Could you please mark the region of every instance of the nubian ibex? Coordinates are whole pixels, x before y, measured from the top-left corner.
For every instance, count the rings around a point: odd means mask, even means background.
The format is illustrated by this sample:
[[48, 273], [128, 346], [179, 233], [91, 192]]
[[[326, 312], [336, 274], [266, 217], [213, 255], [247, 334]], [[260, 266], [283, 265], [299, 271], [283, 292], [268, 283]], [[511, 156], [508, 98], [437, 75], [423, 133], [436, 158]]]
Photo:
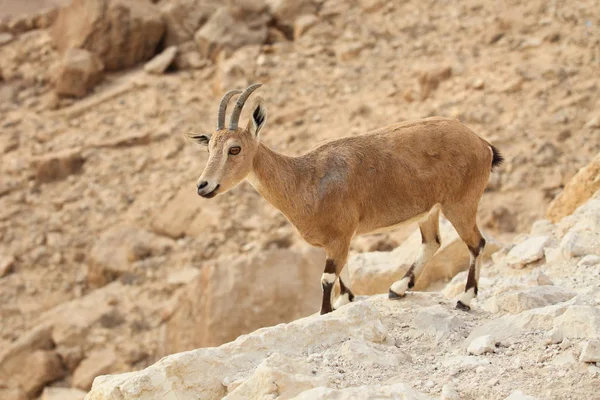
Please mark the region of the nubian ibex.
[[[237, 90], [227, 92], [220, 101], [216, 131], [211, 134], [188, 134], [191, 140], [208, 147], [209, 156], [206, 166], [197, 184], [197, 193], [206, 199], [230, 190], [245, 179], [269, 202], [283, 213], [307, 242], [326, 251], [326, 261], [321, 280], [323, 294], [321, 315], [353, 300], [354, 296], [350, 289], [340, 278], [340, 273], [346, 263], [351, 240], [354, 236], [384, 231], [406, 222], [418, 220], [423, 243], [416, 260], [401, 279], [393, 283], [389, 290], [389, 299], [399, 299], [415, 284], [427, 263], [441, 245], [438, 224], [440, 209], [452, 224], [470, 251], [471, 259], [466, 286], [455, 307], [469, 311], [471, 300], [477, 295], [482, 253], [486, 242], [476, 224], [477, 208], [492, 169], [504, 160], [497, 149], [457, 120], [437, 117], [398, 123], [364, 134], [328, 141], [301, 156], [293, 157], [280, 154], [260, 142], [260, 133], [267, 121], [267, 111], [262, 99], [258, 98], [246, 128], [239, 128], [238, 123], [243, 106], [251, 93], [262, 85], [254, 84], [242, 92]], [[228, 102], [236, 94], [240, 94], [231, 116], [229, 127], [225, 129], [225, 115]], [[333, 308], [331, 303], [332, 289], [338, 279], [341, 292]]]

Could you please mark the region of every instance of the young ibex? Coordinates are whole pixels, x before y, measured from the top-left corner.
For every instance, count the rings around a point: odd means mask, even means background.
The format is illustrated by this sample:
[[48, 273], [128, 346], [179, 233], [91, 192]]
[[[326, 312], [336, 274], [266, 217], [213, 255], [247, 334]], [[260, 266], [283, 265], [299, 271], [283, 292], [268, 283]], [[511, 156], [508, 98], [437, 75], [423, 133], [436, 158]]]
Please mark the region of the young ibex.
[[[220, 104], [216, 131], [211, 134], [190, 134], [188, 138], [209, 148], [208, 162], [196, 186], [199, 196], [210, 198], [229, 190], [245, 179], [268, 201], [283, 213], [308, 243], [325, 249], [327, 257], [321, 281], [323, 293], [321, 315], [332, 311], [331, 299], [333, 284], [339, 279], [340, 295], [335, 304], [335, 308], [352, 301], [354, 296], [340, 278], [340, 273], [347, 261], [349, 246], [354, 236], [382, 231], [418, 218], [423, 243], [417, 258], [401, 280], [394, 282], [389, 289], [389, 299], [401, 298], [415, 284], [427, 263], [440, 247], [438, 223], [440, 208], [469, 248], [471, 259], [465, 290], [455, 307], [469, 311], [471, 301], [477, 294], [482, 252], [486, 242], [476, 224], [477, 208], [493, 166], [499, 165], [504, 159], [493, 146], [456, 120], [436, 117], [394, 124], [366, 134], [329, 141], [298, 157], [292, 157], [277, 153], [260, 142], [259, 134], [266, 122], [267, 112], [262, 100], [258, 99], [246, 128], [239, 128], [238, 123], [243, 106], [251, 93], [262, 85], [254, 84], [243, 91], [230, 91], [223, 96]], [[240, 94], [231, 117], [229, 128], [224, 127], [226, 107], [232, 96]]]

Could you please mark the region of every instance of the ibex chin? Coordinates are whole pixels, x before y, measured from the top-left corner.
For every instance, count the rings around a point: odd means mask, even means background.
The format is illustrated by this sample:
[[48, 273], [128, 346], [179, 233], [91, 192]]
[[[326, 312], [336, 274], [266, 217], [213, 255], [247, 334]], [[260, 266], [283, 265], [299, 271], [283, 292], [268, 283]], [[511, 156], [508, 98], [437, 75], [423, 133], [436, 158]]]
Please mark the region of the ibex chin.
[[[210, 198], [229, 190], [245, 179], [268, 201], [283, 213], [308, 243], [325, 249], [327, 258], [321, 280], [323, 293], [321, 315], [353, 300], [354, 295], [340, 278], [340, 272], [346, 264], [350, 242], [354, 236], [384, 231], [406, 222], [418, 220], [423, 243], [416, 260], [401, 279], [393, 283], [389, 290], [389, 299], [399, 299], [415, 284], [429, 260], [441, 246], [438, 224], [440, 209], [452, 224], [470, 251], [471, 260], [465, 289], [455, 307], [469, 311], [471, 300], [477, 295], [482, 253], [486, 242], [476, 224], [477, 208], [492, 169], [504, 160], [496, 148], [456, 120], [437, 117], [398, 123], [361, 135], [329, 141], [298, 157], [291, 157], [278, 153], [260, 142], [259, 135], [266, 122], [267, 111], [261, 98], [257, 100], [246, 128], [239, 128], [238, 123], [243, 106], [251, 93], [262, 85], [254, 84], [243, 91], [230, 91], [223, 96], [219, 107], [216, 131], [211, 134], [188, 134], [191, 140], [208, 147], [208, 162], [196, 186], [199, 196]], [[231, 97], [240, 93], [227, 130], [224, 125], [226, 108]], [[339, 278], [340, 294], [333, 308], [331, 302], [333, 285]]]

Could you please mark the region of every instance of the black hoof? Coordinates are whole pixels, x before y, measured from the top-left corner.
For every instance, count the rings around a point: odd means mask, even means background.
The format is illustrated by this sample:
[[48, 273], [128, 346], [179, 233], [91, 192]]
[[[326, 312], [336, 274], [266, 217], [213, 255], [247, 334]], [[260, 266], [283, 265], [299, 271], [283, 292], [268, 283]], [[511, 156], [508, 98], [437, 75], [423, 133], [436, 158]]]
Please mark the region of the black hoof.
[[406, 295], [400, 295], [396, 293], [390, 289], [389, 288], [388, 298], [391, 299], [395, 300], [403, 298]]
[[321, 309], [320, 314], [323, 315], [329, 313], [333, 311], [332, 307], [331, 309], [324, 309], [326, 310]]
[[471, 309], [471, 307], [467, 305], [466, 305], [459, 300], [458, 302], [457, 300], [456, 309], [458, 309], [464, 311], [470, 311]]

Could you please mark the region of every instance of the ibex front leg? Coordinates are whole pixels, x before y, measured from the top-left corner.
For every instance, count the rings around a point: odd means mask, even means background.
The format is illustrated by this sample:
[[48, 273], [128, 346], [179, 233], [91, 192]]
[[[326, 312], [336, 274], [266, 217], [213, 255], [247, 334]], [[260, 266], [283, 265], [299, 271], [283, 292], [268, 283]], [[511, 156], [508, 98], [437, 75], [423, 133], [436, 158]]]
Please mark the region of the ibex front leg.
[[[330, 245], [325, 248], [327, 256], [324, 272], [321, 279], [323, 293], [322, 304], [320, 313], [325, 314], [333, 311], [332, 302], [331, 300], [333, 287], [347, 261], [348, 251], [348, 244], [335, 243]], [[352, 301], [354, 296], [349, 289], [340, 281], [340, 297], [347, 296], [348, 301]]]

